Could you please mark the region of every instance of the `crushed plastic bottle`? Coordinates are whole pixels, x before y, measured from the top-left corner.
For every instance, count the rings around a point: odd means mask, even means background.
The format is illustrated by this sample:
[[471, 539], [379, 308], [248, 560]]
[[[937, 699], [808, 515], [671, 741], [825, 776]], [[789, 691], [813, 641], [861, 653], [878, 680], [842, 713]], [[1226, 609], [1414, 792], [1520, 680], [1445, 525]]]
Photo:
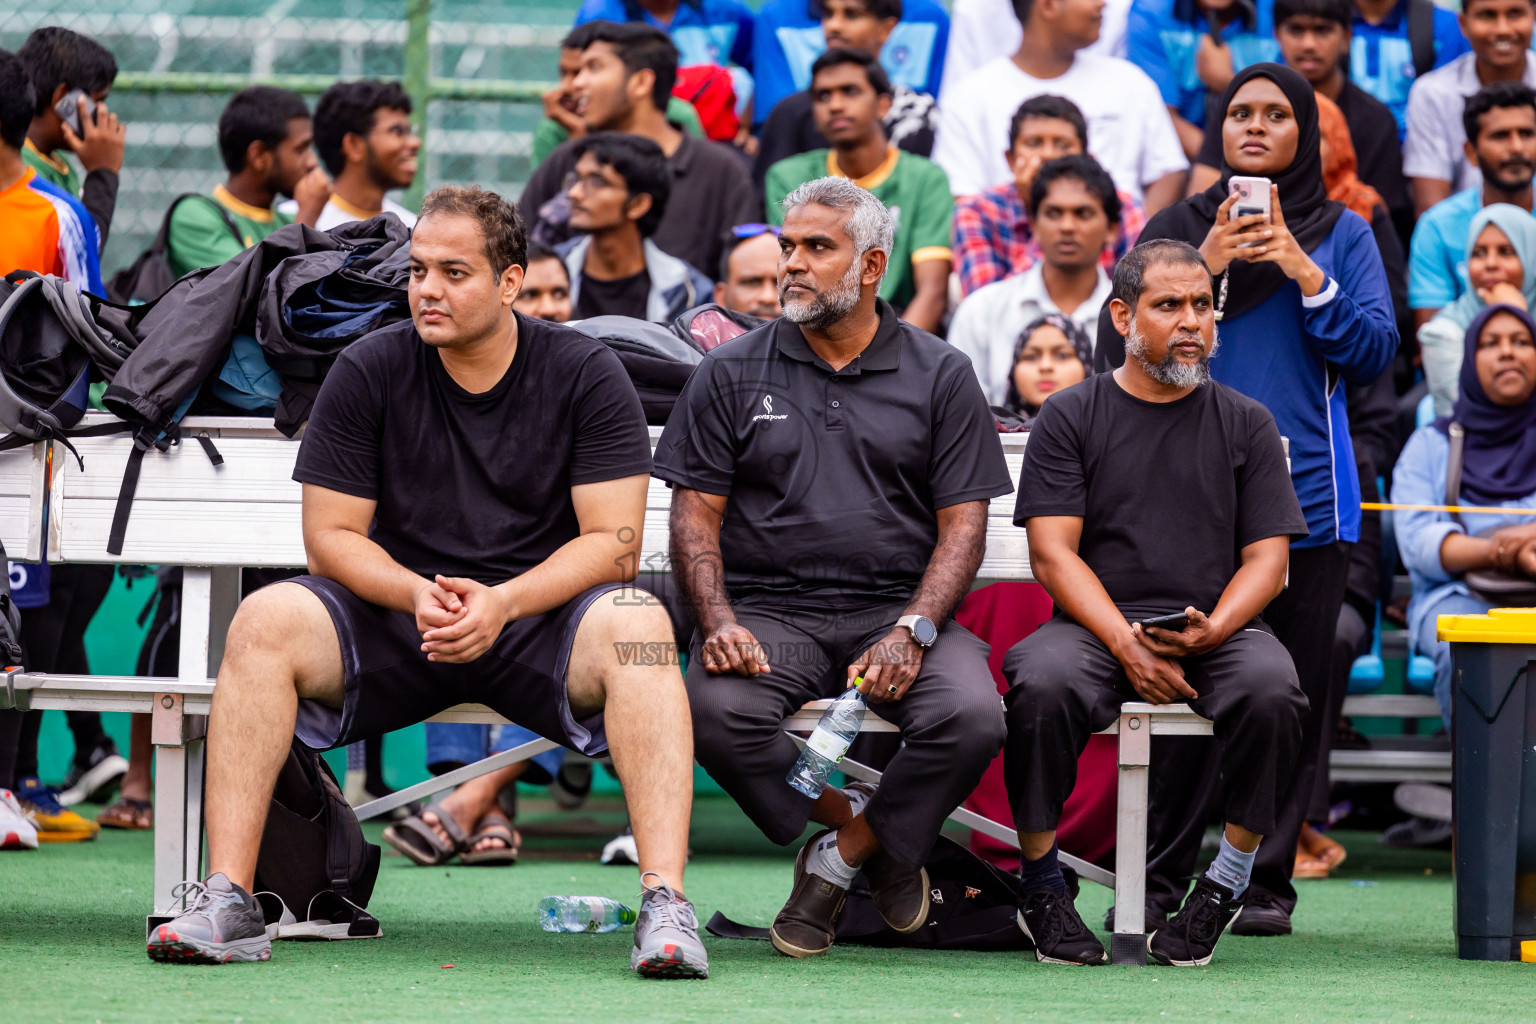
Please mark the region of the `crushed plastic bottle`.
[[606, 933], [636, 922], [636, 911], [608, 897], [549, 896], [540, 900], [537, 909], [539, 924], [544, 931], [559, 933]]
[[[859, 731], [867, 705], [865, 695], [855, 688], [849, 688], [827, 707], [786, 779], [790, 786], [805, 795], [814, 798], [819, 797], [832, 773], [843, 758]], [[862, 683], [862, 677], [855, 682]]]

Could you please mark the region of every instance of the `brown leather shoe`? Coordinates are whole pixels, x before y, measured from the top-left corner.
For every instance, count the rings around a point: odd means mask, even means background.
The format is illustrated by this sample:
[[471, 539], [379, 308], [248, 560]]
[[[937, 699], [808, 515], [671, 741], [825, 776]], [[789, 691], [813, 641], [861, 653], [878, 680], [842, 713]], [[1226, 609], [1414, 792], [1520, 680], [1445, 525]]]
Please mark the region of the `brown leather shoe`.
[[836, 922], [847, 896], [847, 889], [806, 870], [808, 854], [817, 842], [832, 830], [826, 829], [811, 837], [798, 854], [795, 865], [793, 890], [789, 899], [777, 915], [770, 929], [770, 938], [775, 949], [787, 956], [799, 958], [825, 954], [833, 943]]
[[882, 850], [862, 865], [861, 870], [870, 887], [873, 903], [887, 925], [899, 934], [909, 934], [919, 929], [926, 921], [930, 906], [929, 881], [925, 868], [919, 867], [915, 872], [902, 866]]

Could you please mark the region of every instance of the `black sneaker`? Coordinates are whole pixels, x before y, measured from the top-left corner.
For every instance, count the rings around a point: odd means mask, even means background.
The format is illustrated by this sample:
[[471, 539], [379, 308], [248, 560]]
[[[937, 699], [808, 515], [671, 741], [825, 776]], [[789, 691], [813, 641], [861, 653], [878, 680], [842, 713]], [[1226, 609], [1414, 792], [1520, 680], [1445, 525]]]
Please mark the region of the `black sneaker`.
[[[1168, 917], [1167, 913], [1161, 909], [1149, 905], [1144, 908], [1144, 920], [1143, 929], [1160, 927], [1165, 923]], [[1104, 931], [1111, 933], [1115, 933], [1115, 907], [1111, 906], [1106, 912], [1104, 923]]]
[[147, 953], [152, 960], [168, 963], [221, 964], [231, 962], [257, 962], [270, 960], [270, 944], [265, 917], [258, 901], [221, 873], [215, 873], [204, 883], [187, 881], [178, 886], [175, 896], [190, 901], [181, 915], [155, 928], [147, 943]]
[[122, 757], [111, 738], [107, 738], [104, 742], [87, 753], [84, 761], [73, 761], [58, 797], [60, 804], [67, 807], [84, 802], [105, 803], [119, 785], [129, 766], [128, 760]]
[[810, 852], [820, 840], [833, 830], [826, 829], [811, 837], [799, 853], [795, 864], [793, 889], [790, 898], [776, 916], [770, 929], [770, 938], [775, 949], [787, 956], [800, 958], [824, 954], [830, 949], [834, 939], [836, 922], [849, 890], [807, 870], [806, 863]]
[[1086, 926], [1069, 896], [1057, 894], [1049, 890], [1037, 890], [1026, 895], [1016, 916], [1019, 928], [1034, 943], [1037, 962], [1070, 965], [1099, 965], [1108, 963], [1108, 956], [1103, 946]]
[[1148, 937], [1148, 953], [1160, 964], [1176, 966], [1205, 966], [1211, 961], [1218, 938], [1245, 907], [1235, 897], [1233, 891], [1202, 875], [1178, 912], [1164, 925]]
[[1250, 888], [1244, 895], [1242, 902], [1243, 912], [1239, 920], [1232, 925], [1232, 934], [1251, 937], [1271, 937], [1291, 934], [1293, 929], [1290, 914], [1272, 894]]

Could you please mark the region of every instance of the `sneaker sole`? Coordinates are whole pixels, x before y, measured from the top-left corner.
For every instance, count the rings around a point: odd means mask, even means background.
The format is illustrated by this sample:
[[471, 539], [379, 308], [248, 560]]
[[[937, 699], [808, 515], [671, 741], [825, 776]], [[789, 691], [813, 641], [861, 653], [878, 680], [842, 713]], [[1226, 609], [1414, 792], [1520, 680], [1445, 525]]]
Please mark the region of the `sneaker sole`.
[[[1108, 963], [1108, 953], [1101, 953], [1101, 959], [1092, 961], [1071, 961], [1050, 957], [1042, 953], [1036, 944], [1034, 951], [1038, 963], [1068, 966], [1100, 966]], [[1025, 936], [1034, 944], [1035, 940], [1027, 925], [1021, 911], [1016, 911], [1016, 923]]]
[[632, 951], [631, 969], [643, 977], [661, 979], [703, 979], [708, 977], [707, 961], [702, 961], [691, 957], [675, 944], [667, 944], [661, 949], [642, 953], [639, 949]]
[[169, 923], [158, 927], [146, 946], [148, 956], [159, 963], [223, 964], [233, 962], [267, 962], [271, 957], [270, 943], [266, 935], [225, 943], [204, 943], [180, 936]]
[[38, 844], [36, 836], [26, 837], [20, 833], [11, 831], [0, 834], [0, 850], [6, 850], [23, 849], [27, 850], [36, 849]]
[[71, 843], [91, 841], [97, 838], [97, 833], [93, 831], [75, 831], [67, 832], [38, 830], [38, 841], [42, 843]]

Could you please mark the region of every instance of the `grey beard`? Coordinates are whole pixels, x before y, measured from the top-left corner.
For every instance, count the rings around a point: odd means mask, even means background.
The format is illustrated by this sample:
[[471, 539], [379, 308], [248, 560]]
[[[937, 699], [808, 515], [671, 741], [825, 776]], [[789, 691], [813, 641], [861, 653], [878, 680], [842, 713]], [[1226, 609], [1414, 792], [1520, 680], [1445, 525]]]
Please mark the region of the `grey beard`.
[[1145, 338], [1138, 329], [1133, 318], [1130, 325], [1130, 331], [1125, 340], [1125, 352], [1134, 358], [1149, 377], [1163, 384], [1180, 388], [1194, 388], [1210, 381], [1209, 359], [1219, 347], [1219, 336], [1214, 332], [1210, 350], [1194, 364], [1178, 362], [1171, 347], [1163, 359], [1155, 364], [1146, 358], [1147, 345]]
[[862, 260], [856, 258], [838, 284], [810, 299], [790, 299], [785, 297], [785, 290], [781, 284], [780, 299], [784, 317], [794, 323], [814, 329], [823, 329], [838, 322], [856, 307], [861, 297]]

